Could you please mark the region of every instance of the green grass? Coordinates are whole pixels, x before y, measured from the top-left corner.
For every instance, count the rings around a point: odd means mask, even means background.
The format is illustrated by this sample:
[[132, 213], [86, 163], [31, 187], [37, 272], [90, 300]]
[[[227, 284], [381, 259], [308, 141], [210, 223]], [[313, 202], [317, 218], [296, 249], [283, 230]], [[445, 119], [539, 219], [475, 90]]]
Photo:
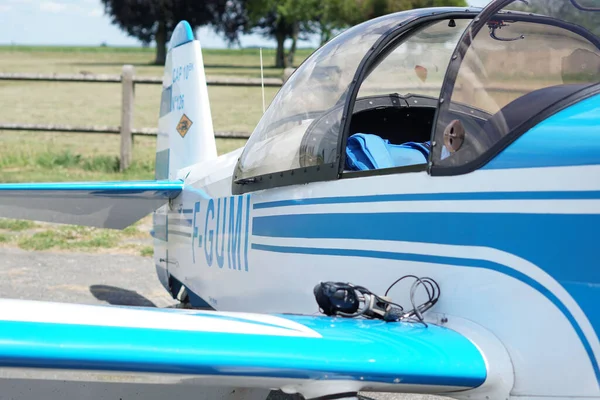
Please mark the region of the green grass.
[[[133, 162], [127, 172], [119, 172], [120, 135], [101, 134], [0, 131], [0, 182], [100, 181], [153, 179], [156, 139], [152, 137], [134, 137]], [[37, 82], [21, 82], [0, 81], [0, 122], [13, 123], [55, 123], [77, 125], [120, 125], [121, 89], [119, 84]], [[134, 64], [137, 76], [162, 76], [164, 67], [153, 65], [154, 49], [120, 47], [0, 46], [0, 72], [120, 74], [123, 64]], [[0, 242], [4, 245], [16, 245], [25, 250], [76, 251], [117, 251], [152, 257], [153, 249], [149, 244], [149, 217], [123, 231], [50, 224], [38, 224], [28, 221], [0, 219]], [[262, 115], [261, 88], [225, 87], [209, 87], [209, 95], [215, 131], [251, 132]], [[203, 51], [207, 76], [260, 77], [259, 49], [229, 50], [208, 50]], [[134, 123], [136, 128], [157, 126], [161, 85], [136, 85]], [[281, 77], [283, 71], [273, 67], [274, 49], [264, 49], [265, 77]], [[245, 140], [233, 139], [217, 139], [218, 154], [227, 153], [244, 145]], [[266, 100], [270, 103], [278, 88], [266, 88]], [[312, 51], [300, 50], [295, 63], [300, 63]]]
[[[0, 72], [38, 72], [112, 74], [120, 74], [123, 64], [131, 64], [135, 66], [137, 75], [150, 76], [162, 76], [163, 67], [153, 64], [155, 53], [154, 48], [128, 47], [76, 47], [54, 46], [0, 46]], [[203, 57], [206, 71], [209, 76], [217, 76], [260, 77], [260, 64], [259, 49], [251, 48], [249, 49], [203, 49]], [[282, 69], [274, 67], [275, 49], [263, 49], [263, 60], [265, 77], [282, 77]], [[312, 53], [313, 49], [299, 49], [293, 64], [298, 65]]]
[[[119, 84], [47, 82], [14, 82], [0, 81], [0, 121], [7, 123], [17, 123], [87, 125], [102, 125], [119, 126], [121, 115], [121, 88]], [[261, 89], [257, 87], [221, 87], [209, 86], [208, 90], [213, 123], [215, 131], [252, 132], [262, 115]], [[137, 85], [135, 91], [134, 116], [134, 127], [139, 128], [157, 127], [161, 85]], [[279, 89], [268, 87], [265, 90], [265, 98], [268, 105]], [[78, 133], [78, 139], [83, 141], [93, 134]]]
[[[38, 251], [43, 250], [57, 249], [62, 250], [83, 250], [88, 251], [93, 250], [115, 248], [130, 249], [139, 247], [127, 242], [127, 240], [146, 237], [147, 233], [139, 230], [134, 226], [127, 228], [122, 231], [67, 225], [60, 226], [54, 226], [29, 235], [24, 235], [16, 236], [17, 243], [20, 248], [27, 250], [34, 250]], [[140, 250], [142, 253], [143, 247]]]
[[[0, 81], [0, 121], [7, 123], [59, 123], [75, 125], [120, 125], [121, 105], [121, 88], [120, 84], [98, 83], [34, 82], [18, 81]], [[154, 56], [153, 49], [98, 47], [54, 47], [0, 46], [0, 72], [120, 74], [123, 64], [134, 64], [136, 76], [162, 76], [164, 67], [151, 64]], [[252, 132], [262, 114], [261, 88], [257, 87], [221, 87], [209, 86], [210, 105], [215, 131]], [[247, 77], [260, 78], [258, 49], [230, 50], [209, 50], [204, 51], [205, 70], [208, 76]], [[135, 128], [157, 126], [161, 85], [136, 85], [134, 117]], [[274, 50], [264, 50], [265, 77], [281, 77], [283, 71], [273, 67]], [[95, 141], [88, 133], [70, 137], [78, 142]], [[267, 104], [271, 101], [278, 89], [269, 87], [264, 90]], [[302, 49], [297, 56], [297, 65], [311, 52]], [[0, 132], [2, 136], [14, 134], [11, 132]], [[54, 136], [64, 135], [56, 132]]]
[[55, 46], [49, 45], [40, 46], [30, 45], [0, 45], [0, 52], [4, 52], [8, 53], [15, 52], [55, 52], [71, 54], [72, 53], [108, 53], [121, 52], [129, 54], [132, 53], [142, 53], [153, 54], [156, 49], [148, 47], [130, 46], [65, 46], [59, 45]]
[[[89, 180], [141, 180], [154, 178], [155, 139], [150, 137], [135, 137], [134, 142], [133, 163], [125, 173], [118, 172], [119, 135], [91, 135], [67, 133], [23, 132], [0, 132], [0, 182], [82, 181]], [[218, 154], [223, 154], [243, 146], [245, 140], [235, 139], [217, 139]]]
[[[142, 53], [151, 55], [155, 54], [155, 47], [127, 46], [82, 46], [44, 45], [40, 46], [32, 45], [0, 45], [0, 52], [57, 52], [65, 54], [80, 53], [124, 53], [128, 54], [135, 53]], [[256, 47], [222, 49], [204, 48], [202, 54], [206, 57], [217, 56], [225, 55], [234, 57], [245, 56], [259, 57], [260, 49]], [[297, 57], [305, 58], [315, 50], [310, 48], [299, 48], [297, 51]], [[276, 52], [276, 48], [262, 48], [263, 58], [274, 57]]]
[[143, 256], [148, 257], [152, 257], [154, 253], [154, 251], [153, 247], [148, 246], [144, 246], [140, 251], [140, 255]]
[[36, 225], [34, 222], [25, 220], [16, 220], [12, 219], [0, 218], [0, 229], [4, 230], [17, 231], [21, 231], [35, 227]]

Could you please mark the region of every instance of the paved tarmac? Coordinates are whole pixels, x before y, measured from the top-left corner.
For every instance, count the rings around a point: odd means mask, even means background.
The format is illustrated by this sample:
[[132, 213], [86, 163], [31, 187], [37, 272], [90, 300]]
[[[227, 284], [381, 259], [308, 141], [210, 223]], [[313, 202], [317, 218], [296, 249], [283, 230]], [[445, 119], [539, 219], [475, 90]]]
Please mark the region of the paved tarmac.
[[[44, 252], [30, 252], [8, 247], [0, 247], [0, 298], [8, 298], [88, 304], [103, 304], [160, 307], [174, 306], [176, 303], [166, 292], [157, 279], [152, 259], [133, 255]], [[116, 400], [137, 399], [135, 389], [119, 383], [109, 386], [104, 385], [101, 397], [90, 397], [91, 389], [100, 384], [83, 383], [78, 387], [66, 389], [62, 386], [60, 381], [50, 381], [39, 383], [34, 387], [27, 381], [14, 381], [8, 386], [4, 383], [0, 383], [0, 400], [9, 399], [19, 400], [30, 399], [96, 399]], [[144, 399], [174, 399], [183, 398], [189, 400], [189, 389], [157, 385], [151, 396], [145, 396]], [[364, 395], [379, 400], [444, 400], [434, 396], [424, 396], [364, 393]], [[295, 400], [296, 398], [272, 392], [268, 400]], [[212, 400], [209, 391], [203, 394], [198, 392], [197, 399]], [[252, 396], [239, 395], [239, 399], [249, 400]]]
[[31, 252], [10, 248], [0, 248], [0, 273], [3, 279], [0, 280], [0, 297], [9, 298], [89, 304], [103, 304], [166, 307], [176, 303], [167, 293], [157, 279], [152, 258], [129, 255], [115, 254], [60, 253], [44, 252]]

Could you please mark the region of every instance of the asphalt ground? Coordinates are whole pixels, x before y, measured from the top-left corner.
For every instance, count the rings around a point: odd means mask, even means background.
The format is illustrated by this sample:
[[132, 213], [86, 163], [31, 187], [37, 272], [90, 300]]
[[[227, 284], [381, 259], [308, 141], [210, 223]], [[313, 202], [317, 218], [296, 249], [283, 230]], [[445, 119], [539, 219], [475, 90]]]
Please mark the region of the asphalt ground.
[[[0, 298], [6, 298], [88, 304], [103, 304], [157, 307], [175, 306], [176, 302], [167, 293], [157, 279], [152, 258], [119, 254], [96, 254], [57, 252], [31, 252], [9, 247], [1, 247], [0, 255]], [[138, 397], [135, 388], [119, 383], [109, 385], [93, 383], [82, 383], [78, 385], [66, 387], [59, 381], [37, 382], [35, 386], [26, 381], [12, 381], [8, 386], [6, 382], [0, 383], [0, 400], [49, 399], [103, 399], [110, 400], [184, 398], [189, 399], [189, 388], [156, 385], [150, 396]], [[379, 400], [443, 400], [439, 397], [429, 396], [364, 393], [365, 396]], [[273, 391], [269, 396], [269, 400], [297, 400], [296, 396], [288, 396]], [[199, 392], [194, 398], [211, 400], [210, 390], [203, 394]], [[240, 394], [239, 399], [249, 400], [253, 397]]]
[[121, 254], [103, 254], [36, 252], [30, 252], [12, 248], [0, 248], [0, 297], [7, 298], [87, 304], [103, 304], [159, 307], [175, 306], [176, 302], [169, 296], [157, 279], [152, 258]]

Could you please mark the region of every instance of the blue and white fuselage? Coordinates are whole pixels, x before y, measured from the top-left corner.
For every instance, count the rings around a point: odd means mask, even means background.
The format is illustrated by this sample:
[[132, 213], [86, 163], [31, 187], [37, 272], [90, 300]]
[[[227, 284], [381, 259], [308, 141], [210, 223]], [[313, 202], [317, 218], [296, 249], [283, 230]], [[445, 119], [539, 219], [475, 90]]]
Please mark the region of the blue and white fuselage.
[[[19, 378], [19, 371], [61, 370], [127, 374], [136, 379], [170, 378], [173, 382], [261, 389], [274, 388], [312, 398], [324, 396], [351, 397], [363, 390], [444, 394], [461, 399], [600, 399], [600, 283], [595, 230], [600, 220], [600, 40], [594, 23], [598, 10], [574, 0], [494, 0], [484, 9], [443, 8], [410, 10], [369, 21], [340, 34], [309, 57], [281, 88], [243, 149], [217, 156], [200, 45], [185, 22], [178, 25], [171, 40], [163, 82], [156, 161], [156, 181], [114, 184], [0, 185], [0, 214], [121, 229], [153, 210], [154, 261], [159, 279], [170, 294], [189, 307], [210, 307], [216, 311], [156, 310], [0, 302], [0, 373]], [[434, 278], [442, 290], [438, 303], [424, 315], [429, 327], [407, 321], [392, 323], [320, 316], [313, 289], [320, 281], [350, 282], [382, 295], [392, 282], [405, 275]], [[410, 305], [409, 283], [398, 283], [388, 294], [396, 304]], [[85, 206], [77, 210], [64, 206], [85, 200]]]
[[[317, 311], [312, 290], [315, 282], [344, 279], [383, 292], [397, 277], [414, 273], [435, 278], [443, 288], [444, 298], [429, 316], [435, 323], [447, 318], [446, 326], [459, 330], [473, 321], [505, 343], [516, 375], [524, 378], [514, 382], [513, 395], [533, 393], [550, 396], [577, 392], [581, 396], [598, 391], [600, 345], [598, 341], [600, 318], [597, 307], [600, 285], [600, 272], [596, 270], [593, 228], [600, 219], [600, 181], [582, 178], [600, 173], [600, 166], [565, 166], [561, 167], [480, 170], [463, 177], [429, 177], [425, 172], [396, 176], [358, 178], [240, 196], [231, 196], [219, 181], [195, 190], [193, 180], [204, 180], [192, 172], [168, 216], [169, 251], [168, 268], [156, 265], [165, 286], [167, 273], [180, 280], [188, 290], [219, 310], [312, 314]], [[398, 302], [408, 301], [404, 292], [390, 294]], [[402, 191], [390, 191], [388, 187], [399, 187]]]

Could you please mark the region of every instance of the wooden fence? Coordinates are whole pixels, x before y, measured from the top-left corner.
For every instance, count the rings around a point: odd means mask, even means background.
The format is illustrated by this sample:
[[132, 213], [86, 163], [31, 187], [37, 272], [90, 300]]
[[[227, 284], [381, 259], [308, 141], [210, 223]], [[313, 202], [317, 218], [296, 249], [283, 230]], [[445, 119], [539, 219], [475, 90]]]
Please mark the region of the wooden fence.
[[[134, 98], [134, 85], [139, 84], [162, 84], [162, 77], [139, 77], [135, 76], [134, 66], [124, 64], [121, 75], [65, 74], [36, 74], [14, 73], [0, 73], [0, 80], [15, 81], [32, 81], [122, 83], [121, 126], [80, 126], [56, 124], [40, 124], [0, 123], [0, 130], [17, 130], [63, 132], [78, 132], [90, 134], [100, 133], [107, 134], [120, 134], [121, 138], [120, 165], [122, 170], [128, 168], [132, 159], [133, 135], [147, 135], [154, 136], [158, 133], [156, 128], [148, 128], [134, 129], [133, 124]], [[528, 89], [521, 85], [492, 87], [477, 86], [467, 87], [457, 86], [458, 91], [465, 91], [468, 97], [473, 97], [473, 92], [483, 90], [500, 94], [507, 94], [511, 99], [536, 88], [539, 84]], [[207, 84], [213, 86], [261, 87], [261, 80], [249, 78], [207, 78]], [[239, 132], [216, 132], [215, 137], [220, 138], [248, 138], [250, 134]], [[264, 80], [264, 87], [280, 87], [283, 83], [284, 79], [268, 78]], [[439, 84], [426, 86], [420, 85], [413, 88], [402, 86], [406, 90], [415, 89], [421, 91], [428, 88], [439, 92]], [[283, 72], [285, 80], [293, 70]], [[389, 88], [388, 93], [397, 92], [399, 88]], [[386, 92], [382, 88], [378, 88], [377, 93]]]
[[[133, 135], [142, 135], [157, 136], [157, 128], [147, 128], [135, 129], [133, 125], [134, 103], [134, 85], [139, 84], [162, 84], [162, 77], [136, 77], [133, 65], [123, 65], [122, 75], [61, 74], [0, 73], [0, 80], [13, 81], [43, 81], [66, 82], [105, 83], [121, 83], [122, 89], [121, 126], [81, 126], [57, 124], [40, 124], [0, 123], [0, 130], [10, 130], [17, 131], [21, 130], [34, 131], [63, 132], [74, 132], [92, 134], [121, 134], [120, 165], [121, 170], [127, 169], [132, 162]], [[249, 78], [207, 78], [207, 84], [213, 86], [261, 87], [261, 80]], [[216, 138], [248, 138], [250, 134], [241, 132], [215, 132]], [[283, 80], [274, 78], [265, 78], [264, 87], [278, 87], [282, 85]]]

